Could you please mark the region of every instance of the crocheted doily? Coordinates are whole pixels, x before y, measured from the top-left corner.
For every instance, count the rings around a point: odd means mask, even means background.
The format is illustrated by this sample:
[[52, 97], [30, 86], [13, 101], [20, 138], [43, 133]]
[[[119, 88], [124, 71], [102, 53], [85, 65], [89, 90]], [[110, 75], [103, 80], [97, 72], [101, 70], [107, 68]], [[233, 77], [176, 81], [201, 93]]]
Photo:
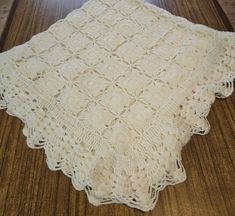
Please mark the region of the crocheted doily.
[[47, 164], [51, 170], [62, 170], [64, 174], [70, 177], [75, 188], [86, 191], [89, 201], [95, 205], [110, 203], [121, 203], [145, 211], [154, 209], [159, 193], [165, 186], [179, 183], [187, 179], [181, 160], [181, 150], [193, 134], [206, 134], [209, 130], [209, 124], [206, 117], [216, 97], [227, 97], [232, 93], [235, 74], [235, 34], [230, 32], [221, 32], [202, 25], [192, 23], [185, 19], [173, 15], [166, 11], [141, 0], [90, 0], [84, 4], [82, 8], [74, 10], [64, 19], [59, 20], [45, 31], [34, 36], [27, 42], [0, 54], [0, 79], [1, 109], [7, 108], [7, 113], [17, 117], [25, 123], [23, 133], [27, 138], [28, 146], [34, 148], [44, 148], [47, 158]]

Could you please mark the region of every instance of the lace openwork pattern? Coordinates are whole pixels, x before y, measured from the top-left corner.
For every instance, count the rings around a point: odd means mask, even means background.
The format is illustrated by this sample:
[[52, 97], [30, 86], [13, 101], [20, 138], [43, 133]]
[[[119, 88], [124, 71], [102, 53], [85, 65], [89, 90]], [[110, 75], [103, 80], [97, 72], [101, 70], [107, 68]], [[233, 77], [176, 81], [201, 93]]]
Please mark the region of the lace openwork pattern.
[[27, 145], [32, 148], [44, 148], [50, 170], [60, 170], [71, 179], [76, 190], [86, 190], [89, 201], [95, 205], [110, 203], [122, 203], [146, 212], [153, 209], [157, 201], [159, 192], [166, 186], [180, 183], [186, 179], [186, 174], [181, 161], [181, 150], [193, 134], [207, 134], [210, 128], [206, 118], [215, 97], [227, 97], [232, 93], [235, 74], [235, 33], [217, 31], [205, 26], [192, 23], [183, 18], [175, 16], [166, 11], [141, 0], [90, 0], [84, 4], [82, 8], [74, 10], [64, 19], [59, 20], [45, 31], [34, 36], [27, 42], [0, 54], [0, 107], [10, 115], [16, 116], [24, 122], [23, 134], [27, 137]]

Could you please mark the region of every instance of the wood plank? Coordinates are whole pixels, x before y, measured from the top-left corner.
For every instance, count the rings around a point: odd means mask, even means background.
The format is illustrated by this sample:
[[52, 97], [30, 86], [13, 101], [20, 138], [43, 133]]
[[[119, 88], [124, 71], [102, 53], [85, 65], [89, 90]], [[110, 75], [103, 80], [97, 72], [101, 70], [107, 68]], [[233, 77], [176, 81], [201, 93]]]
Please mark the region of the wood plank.
[[[74, 189], [69, 178], [60, 172], [52, 172], [47, 167], [43, 150], [33, 150], [27, 147], [25, 138], [22, 133], [23, 123], [18, 119], [7, 114], [4, 110], [0, 110], [0, 215], [38, 215], [47, 216], [54, 215], [105, 216], [111, 215], [122, 216], [159, 215], [163, 216], [180, 215], [188, 216], [195, 215], [232, 215], [235, 211], [235, 191], [234, 180], [235, 150], [234, 152], [235, 140], [234, 134], [235, 128], [235, 94], [229, 98], [225, 100], [217, 100], [213, 106], [208, 118], [212, 128], [209, 134], [205, 136], [194, 136], [183, 150], [182, 156], [188, 179], [184, 182], [175, 186], [169, 186], [160, 193], [159, 200], [155, 209], [147, 213], [119, 204], [106, 205], [95, 207], [89, 203], [84, 192], [79, 192]], [[84, 1], [70, 0], [53, 1], [49, 0], [18, 0], [5, 36], [1, 43], [1, 51], [5, 50], [28, 41], [32, 35], [45, 30], [57, 20], [65, 17], [70, 11], [81, 6]], [[230, 27], [224, 18], [213, 0], [152, 0], [151, 2], [173, 13], [184, 17], [196, 23], [204, 24], [219, 30], [229, 30]]]
[[10, 17], [10, 13], [13, 6], [14, 0], [1, 0], [0, 3], [0, 40], [1, 40], [3, 32], [7, 24], [8, 18]]
[[219, 3], [223, 9], [231, 23], [234, 29], [235, 29], [235, 1], [233, 0], [218, 0]]

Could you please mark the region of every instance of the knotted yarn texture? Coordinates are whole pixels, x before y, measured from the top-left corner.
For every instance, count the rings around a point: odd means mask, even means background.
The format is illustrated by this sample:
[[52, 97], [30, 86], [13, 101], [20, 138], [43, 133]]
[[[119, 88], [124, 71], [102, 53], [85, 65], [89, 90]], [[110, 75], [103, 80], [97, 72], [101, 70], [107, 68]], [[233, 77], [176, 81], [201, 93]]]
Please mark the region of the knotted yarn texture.
[[95, 205], [111, 203], [123, 203], [143, 211], [148, 211], [154, 208], [160, 191], [167, 186], [183, 182], [187, 177], [181, 161], [181, 150], [193, 134], [207, 134], [210, 128], [206, 118], [215, 97], [224, 98], [232, 94], [235, 75], [235, 33], [218, 31], [202, 25], [194, 24], [183, 18], [175, 16], [164, 10], [141, 0], [91, 0], [52, 25], [45, 31], [33, 36], [28, 42], [14, 47], [0, 54], [0, 108], [6, 110], [9, 115], [16, 116], [24, 122], [23, 134], [27, 137], [27, 145], [32, 148], [44, 148], [50, 170], [60, 170], [71, 179], [76, 190], [85, 190], [89, 201]]

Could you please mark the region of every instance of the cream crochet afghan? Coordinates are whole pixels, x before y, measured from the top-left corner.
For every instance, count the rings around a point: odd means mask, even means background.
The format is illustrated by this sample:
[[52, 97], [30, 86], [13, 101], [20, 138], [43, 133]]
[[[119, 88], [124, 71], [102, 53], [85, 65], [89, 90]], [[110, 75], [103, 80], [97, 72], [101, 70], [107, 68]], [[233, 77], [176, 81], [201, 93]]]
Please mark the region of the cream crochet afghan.
[[162, 9], [140, 0], [90, 0], [84, 4], [82, 8], [74, 10], [64, 19], [58, 21], [47, 30], [32, 37], [27, 43], [20, 45], [0, 54], [0, 91], [1, 97], [0, 108], [7, 108], [7, 113], [17, 117], [25, 123], [23, 133], [27, 138], [28, 146], [34, 148], [44, 148], [47, 158], [47, 164], [51, 170], [62, 170], [64, 174], [70, 177], [75, 188], [86, 191], [89, 201], [95, 205], [110, 203], [123, 203], [146, 212], [153, 209], [157, 201], [159, 192], [166, 186], [179, 183], [187, 179], [181, 160], [181, 150], [193, 134], [207, 134], [210, 127], [206, 117], [216, 97], [222, 98], [230, 95], [233, 90], [233, 81], [235, 77], [235, 34], [230, 32], [220, 32], [202, 25], [194, 24], [183, 18], [177, 17]]

